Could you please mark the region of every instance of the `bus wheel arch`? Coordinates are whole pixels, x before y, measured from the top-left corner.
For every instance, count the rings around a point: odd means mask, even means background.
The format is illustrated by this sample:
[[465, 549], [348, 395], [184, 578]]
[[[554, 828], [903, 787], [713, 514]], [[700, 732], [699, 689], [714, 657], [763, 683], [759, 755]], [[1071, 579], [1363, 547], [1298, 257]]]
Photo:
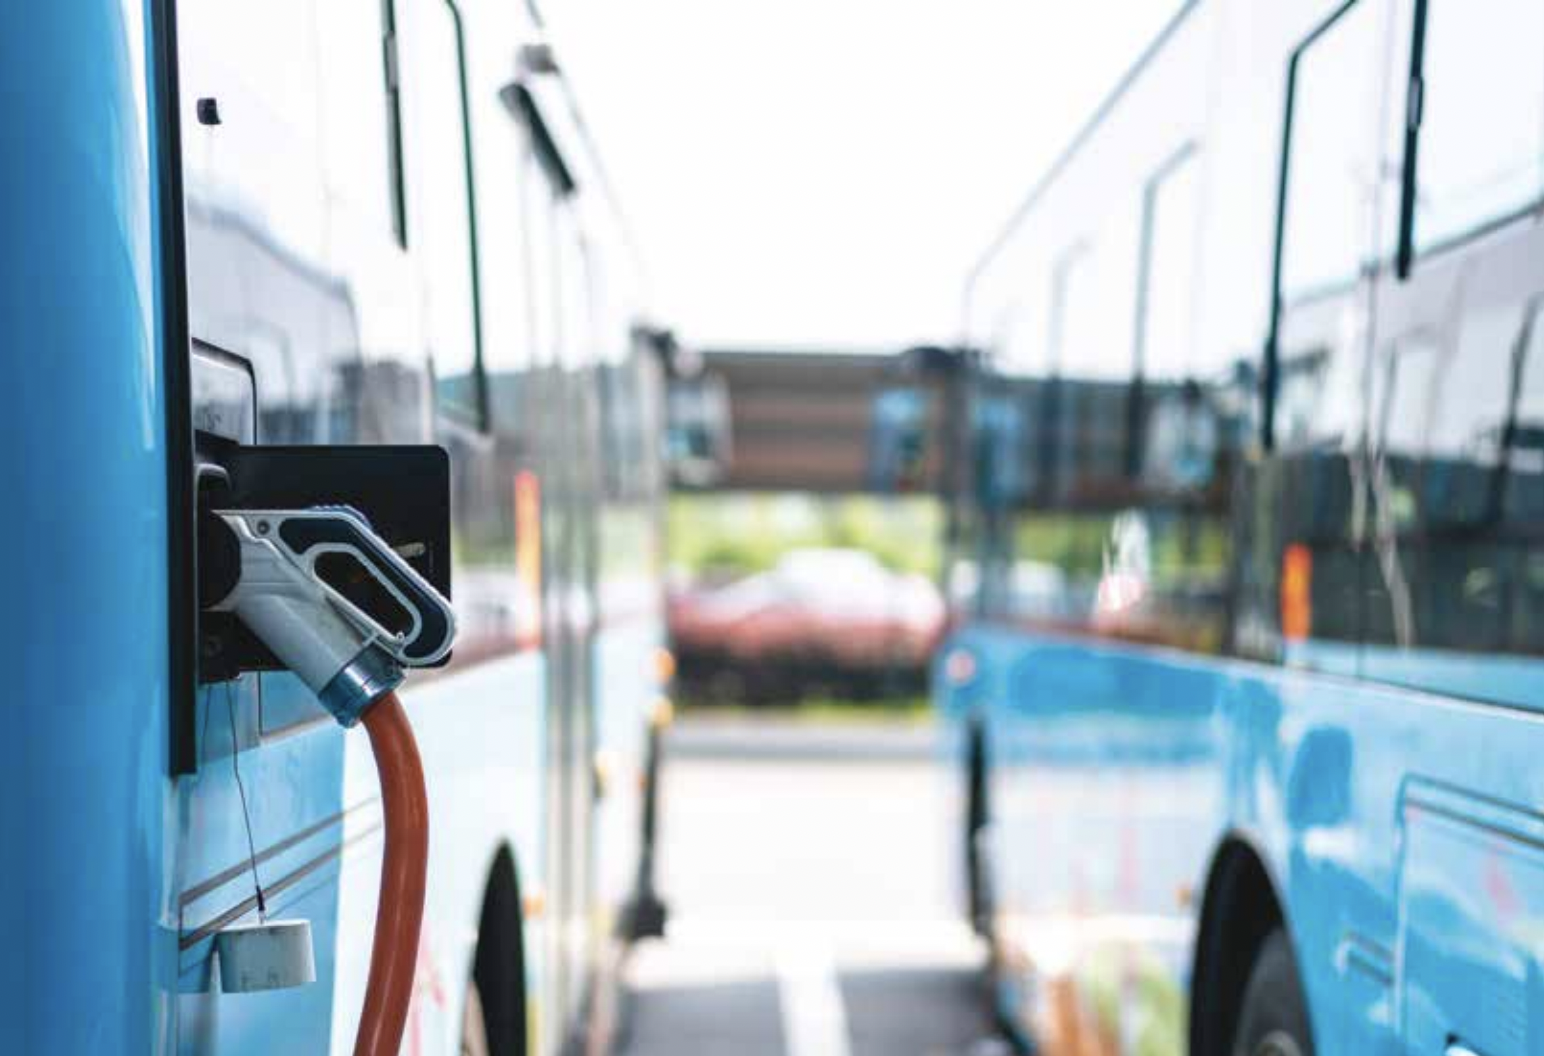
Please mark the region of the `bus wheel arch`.
[[[501, 844], [489, 865], [479, 917], [478, 936], [469, 987], [476, 1005], [488, 1056], [526, 1056], [528, 1043], [527, 987], [523, 906], [519, 873], [513, 853], [507, 844]], [[477, 1052], [464, 1044], [464, 1051]]]
[[1231, 832], [1220, 844], [1208, 872], [1195, 945], [1189, 1007], [1189, 1049], [1191, 1056], [1231, 1056], [1252, 971], [1267, 942], [1278, 932], [1290, 934], [1281, 898], [1263, 857], [1245, 835]]

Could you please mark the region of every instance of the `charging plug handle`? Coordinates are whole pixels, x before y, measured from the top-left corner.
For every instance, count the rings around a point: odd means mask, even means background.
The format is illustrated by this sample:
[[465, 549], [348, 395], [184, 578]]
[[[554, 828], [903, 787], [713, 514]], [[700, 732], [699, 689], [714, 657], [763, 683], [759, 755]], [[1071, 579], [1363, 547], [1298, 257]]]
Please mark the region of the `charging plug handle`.
[[[318, 507], [306, 510], [223, 510], [215, 512], [236, 537], [241, 569], [235, 587], [211, 608], [234, 613], [281, 661], [307, 684], [342, 725], [353, 726], [371, 703], [403, 682], [403, 668], [434, 663], [450, 650], [456, 625], [449, 603], [377, 535], [360, 513], [345, 507]], [[328, 554], [344, 554], [354, 559], [409, 617], [404, 631], [390, 631], [385, 615], [366, 611], [323, 578], [316, 563]]]

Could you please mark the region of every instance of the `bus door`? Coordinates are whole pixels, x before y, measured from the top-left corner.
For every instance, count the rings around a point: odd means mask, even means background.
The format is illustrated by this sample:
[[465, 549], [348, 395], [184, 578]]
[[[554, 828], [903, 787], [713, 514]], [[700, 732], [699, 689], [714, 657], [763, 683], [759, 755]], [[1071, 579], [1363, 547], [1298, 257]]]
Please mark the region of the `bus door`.
[[594, 615], [594, 451], [585, 386], [590, 384], [588, 302], [581, 247], [571, 196], [575, 188], [531, 97], [518, 87], [516, 109], [527, 125], [529, 146], [523, 178], [526, 202], [527, 276], [534, 341], [539, 362], [536, 398], [529, 409], [541, 438], [543, 573], [543, 623], [547, 668], [546, 884], [548, 893], [546, 957], [549, 963], [542, 1015], [544, 1044], [555, 1049], [565, 1041], [560, 1035], [563, 1024], [572, 1022], [585, 995], [591, 870], [591, 746], [594, 728], [590, 662]]
[[568, 421], [566, 453], [570, 534], [566, 571], [571, 643], [567, 658], [569, 695], [565, 704], [565, 779], [566, 843], [565, 941], [577, 1001], [589, 1000], [597, 949], [596, 863], [597, 719], [595, 672], [598, 620], [598, 571], [601, 473], [598, 464], [597, 384], [598, 376], [592, 297], [583, 235], [572, 201], [565, 201], [557, 214], [559, 303]]
[[1363, 630], [1364, 597], [1370, 578], [1366, 500], [1369, 470], [1367, 366], [1373, 339], [1374, 292], [1391, 180], [1379, 140], [1380, 119], [1390, 102], [1385, 97], [1388, 0], [1356, 0], [1319, 25], [1294, 50], [1289, 66], [1279, 191], [1273, 304], [1266, 377], [1265, 444], [1275, 452], [1269, 472], [1281, 474], [1278, 540], [1263, 549], [1278, 560], [1267, 579], [1279, 594], [1283, 651], [1289, 663], [1354, 674]]

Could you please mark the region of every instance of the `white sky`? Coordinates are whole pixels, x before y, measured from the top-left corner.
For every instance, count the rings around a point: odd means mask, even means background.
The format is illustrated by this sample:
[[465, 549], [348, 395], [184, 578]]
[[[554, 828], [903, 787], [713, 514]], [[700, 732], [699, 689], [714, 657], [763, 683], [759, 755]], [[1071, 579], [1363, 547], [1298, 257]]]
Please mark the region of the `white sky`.
[[1178, 4], [1171, 0], [565, 0], [543, 5], [561, 61], [568, 71], [643, 251], [659, 316], [699, 346], [881, 349], [956, 338], [959, 291], [969, 266], [1038, 177]]

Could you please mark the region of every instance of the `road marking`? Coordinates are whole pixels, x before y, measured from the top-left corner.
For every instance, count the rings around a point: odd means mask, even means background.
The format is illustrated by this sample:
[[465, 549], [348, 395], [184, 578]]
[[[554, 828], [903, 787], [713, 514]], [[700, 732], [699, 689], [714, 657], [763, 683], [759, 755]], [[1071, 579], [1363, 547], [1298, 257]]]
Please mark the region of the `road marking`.
[[788, 1056], [849, 1056], [848, 1030], [833, 958], [828, 947], [818, 939], [810, 938], [798, 943], [784, 946], [776, 959], [784, 1040]]

